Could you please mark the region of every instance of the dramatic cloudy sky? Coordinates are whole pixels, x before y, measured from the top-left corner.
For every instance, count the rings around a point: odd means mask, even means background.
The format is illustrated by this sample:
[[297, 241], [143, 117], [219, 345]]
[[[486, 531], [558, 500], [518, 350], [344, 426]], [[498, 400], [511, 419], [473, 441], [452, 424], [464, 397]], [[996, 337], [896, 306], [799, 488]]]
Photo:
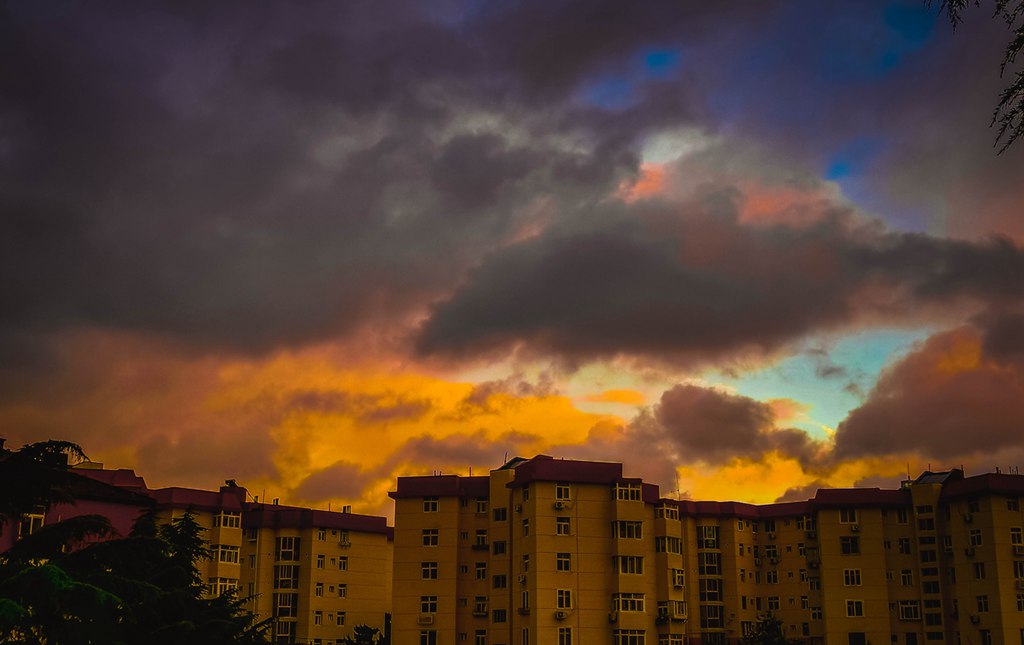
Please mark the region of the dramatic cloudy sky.
[[134, 467], [153, 485], [213, 486], [231, 476], [258, 493], [304, 504], [351, 503], [363, 511], [386, 512], [395, 474], [483, 471], [516, 454], [620, 460], [673, 495], [762, 502], [802, 496], [817, 485], [890, 484], [907, 471], [964, 465], [970, 473], [1024, 462], [1024, 142], [997, 156], [989, 121], [1002, 84], [999, 68], [1008, 33], [987, 6], [969, 12], [957, 31], [924, 2], [679, 2], [446, 0], [439, 2], [2, 2], [0, 10], [0, 430], [13, 445], [46, 438], [72, 439], [109, 466]]

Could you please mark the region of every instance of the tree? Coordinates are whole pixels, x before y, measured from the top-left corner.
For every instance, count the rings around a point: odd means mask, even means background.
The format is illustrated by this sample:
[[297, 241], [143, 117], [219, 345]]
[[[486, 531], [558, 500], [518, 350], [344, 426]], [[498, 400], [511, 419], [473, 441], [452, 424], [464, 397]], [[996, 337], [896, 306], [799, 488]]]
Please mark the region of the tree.
[[[1013, 72], [1013, 78], [1000, 94], [999, 101], [993, 113], [992, 125], [997, 127], [996, 145], [1002, 144], [999, 148], [999, 153], [1003, 152], [1024, 133], [1024, 69], [1018, 69]], [[1007, 68], [1016, 64], [1016, 59], [1024, 47], [1024, 0], [995, 0], [995, 16], [1004, 20], [1012, 36], [1006, 47], [1000, 69], [1000, 77], [1006, 74]], [[980, 6], [980, 0], [941, 0], [940, 12], [945, 12], [954, 29], [963, 21], [963, 12], [971, 5]]]
[[763, 617], [759, 619], [750, 633], [744, 636], [742, 642], [746, 645], [789, 645], [796, 642], [787, 638], [784, 633], [782, 621], [769, 612]]
[[[154, 512], [142, 513], [127, 537], [115, 537], [107, 519], [99, 516], [80, 516], [42, 527], [22, 539], [0, 557], [0, 642], [29, 645], [78, 644], [215, 645], [230, 643], [249, 645], [267, 642], [268, 621], [257, 622], [233, 593], [213, 599], [204, 598], [197, 563], [209, 555], [199, 524], [191, 513], [158, 527]], [[18, 521], [21, 515], [58, 502], [72, 502], [74, 475], [60, 453], [83, 456], [80, 447], [64, 442], [43, 442], [13, 452], [0, 449], [0, 482], [20, 481], [25, 490], [19, 490], [16, 499], [4, 499], [0, 508], [0, 522]]]
[[351, 636], [341, 639], [340, 643], [347, 645], [388, 645], [390, 641], [386, 639], [384, 634], [377, 628], [364, 625], [358, 625], [353, 628], [353, 633]]

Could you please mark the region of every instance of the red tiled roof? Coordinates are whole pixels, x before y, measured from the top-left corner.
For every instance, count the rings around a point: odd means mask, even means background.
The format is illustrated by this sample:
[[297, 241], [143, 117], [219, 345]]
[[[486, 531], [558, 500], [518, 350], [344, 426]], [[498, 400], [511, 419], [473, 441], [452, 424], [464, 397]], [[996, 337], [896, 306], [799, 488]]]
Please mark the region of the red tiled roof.
[[393, 529], [387, 526], [385, 517], [311, 509], [258, 503], [247, 503], [242, 518], [242, 528], [256, 527], [263, 528], [291, 528], [295, 529], [316, 528], [327, 528], [388, 535], [390, 538], [393, 534]]
[[943, 488], [940, 496], [940, 500], [945, 500], [973, 496], [981, 494], [999, 494], [1013, 496], [1024, 496], [1024, 476], [1020, 475], [1000, 473], [987, 473], [947, 483]]
[[517, 488], [535, 481], [562, 481], [587, 484], [611, 484], [622, 480], [622, 463], [566, 460], [557, 459], [544, 455], [540, 455], [524, 462], [515, 467], [515, 477], [508, 487]]
[[489, 493], [489, 476], [462, 477], [457, 475], [433, 475], [434, 476], [399, 477], [397, 481], [397, 490], [389, 492], [389, 496], [394, 499], [412, 498], [432, 496], [487, 497]]

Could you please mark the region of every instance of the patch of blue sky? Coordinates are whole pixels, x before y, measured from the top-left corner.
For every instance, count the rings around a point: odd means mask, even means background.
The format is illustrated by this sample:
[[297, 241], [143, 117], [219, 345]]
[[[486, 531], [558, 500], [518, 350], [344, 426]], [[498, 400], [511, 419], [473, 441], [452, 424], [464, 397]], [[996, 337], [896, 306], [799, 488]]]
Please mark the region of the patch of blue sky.
[[682, 56], [680, 49], [668, 48], [653, 48], [642, 51], [642, 64], [646, 77], [654, 79], [662, 79], [671, 78], [681, 68]]
[[636, 89], [636, 83], [625, 76], [605, 76], [591, 82], [583, 88], [582, 95], [583, 100], [592, 105], [608, 110], [616, 111], [626, 109], [636, 104], [639, 99]]
[[[926, 338], [934, 330], [928, 329], [895, 329], [857, 332], [846, 336], [831, 345], [824, 356], [810, 351], [799, 353], [765, 368], [732, 377], [722, 374], [708, 374], [703, 377], [710, 383], [718, 382], [731, 388], [740, 394], [762, 401], [779, 398], [789, 398], [810, 406], [806, 418], [784, 422], [784, 425], [797, 427], [809, 433], [813, 437], [824, 438], [827, 434], [823, 427], [834, 429], [856, 407], [862, 403], [862, 396], [870, 391], [883, 369], [908, 352], [918, 342]], [[822, 366], [841, 370], [828, 377], [821, 376]]]
[[863, 175], [873, 161], [884, 148], [883, 140], [878, 137], [870, 136], [861, 136], [848, 141], [826, 160], [825, 178], [837, 181], [850, 177], [858, 177]]

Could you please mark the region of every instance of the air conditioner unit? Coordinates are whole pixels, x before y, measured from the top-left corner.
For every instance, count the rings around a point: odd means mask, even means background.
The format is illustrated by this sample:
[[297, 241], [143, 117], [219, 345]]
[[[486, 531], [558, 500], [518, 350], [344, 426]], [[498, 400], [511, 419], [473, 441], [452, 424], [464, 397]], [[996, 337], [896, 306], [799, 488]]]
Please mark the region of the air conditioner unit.
[[963, 519], [965, 523], [970, 523], [973, 521], [973, 517], [971, 513], [966, 513], [963, 515]]
[[979, 624], [980, 622], [980, 616], [978, 615], [971, 615], [970, 618], [970, 622], [973, 624]]
[[526, 574], [519, 574], [517, 579], [519, 583], [526, 583], [527, 579], [527, 578]]
[[616, 622], [618, 618], [619, 614], [619, 612], [615, 610], [613, 610], [608, 613], [608, 618], [609, 622]]
[[434, 623], [434, 614], [420, 614], [418, 618], [418, 624], [423, 625], [429, 625]]
[[965, 550], [965, 555], [972, 557], [975, 555], [975, 548], [973, 547], [966, 547]]
[[767, 533], [768, 540], [775, 540], [776, 538], [776, 533], [772, 532]]
[[554, 508], [557, 510], [562, 510], [566, 508], [568, 504], [564, 501], [559, 500], [561, 501], [555, 501], [554, 504]]
[[514, 511], [518, 513], [521, 513], [523, 509], [522, 505], [521, 504], [518, 504], [514, 505]]
[[860, 528], [859, 524], [852, 524], [850, 527], [851, 532], [859, 532]]
[[568, 611], [562, 610], [557, 610], [554, 614], [554, 618], [557, 620], [565, 620], [568, 616]]

